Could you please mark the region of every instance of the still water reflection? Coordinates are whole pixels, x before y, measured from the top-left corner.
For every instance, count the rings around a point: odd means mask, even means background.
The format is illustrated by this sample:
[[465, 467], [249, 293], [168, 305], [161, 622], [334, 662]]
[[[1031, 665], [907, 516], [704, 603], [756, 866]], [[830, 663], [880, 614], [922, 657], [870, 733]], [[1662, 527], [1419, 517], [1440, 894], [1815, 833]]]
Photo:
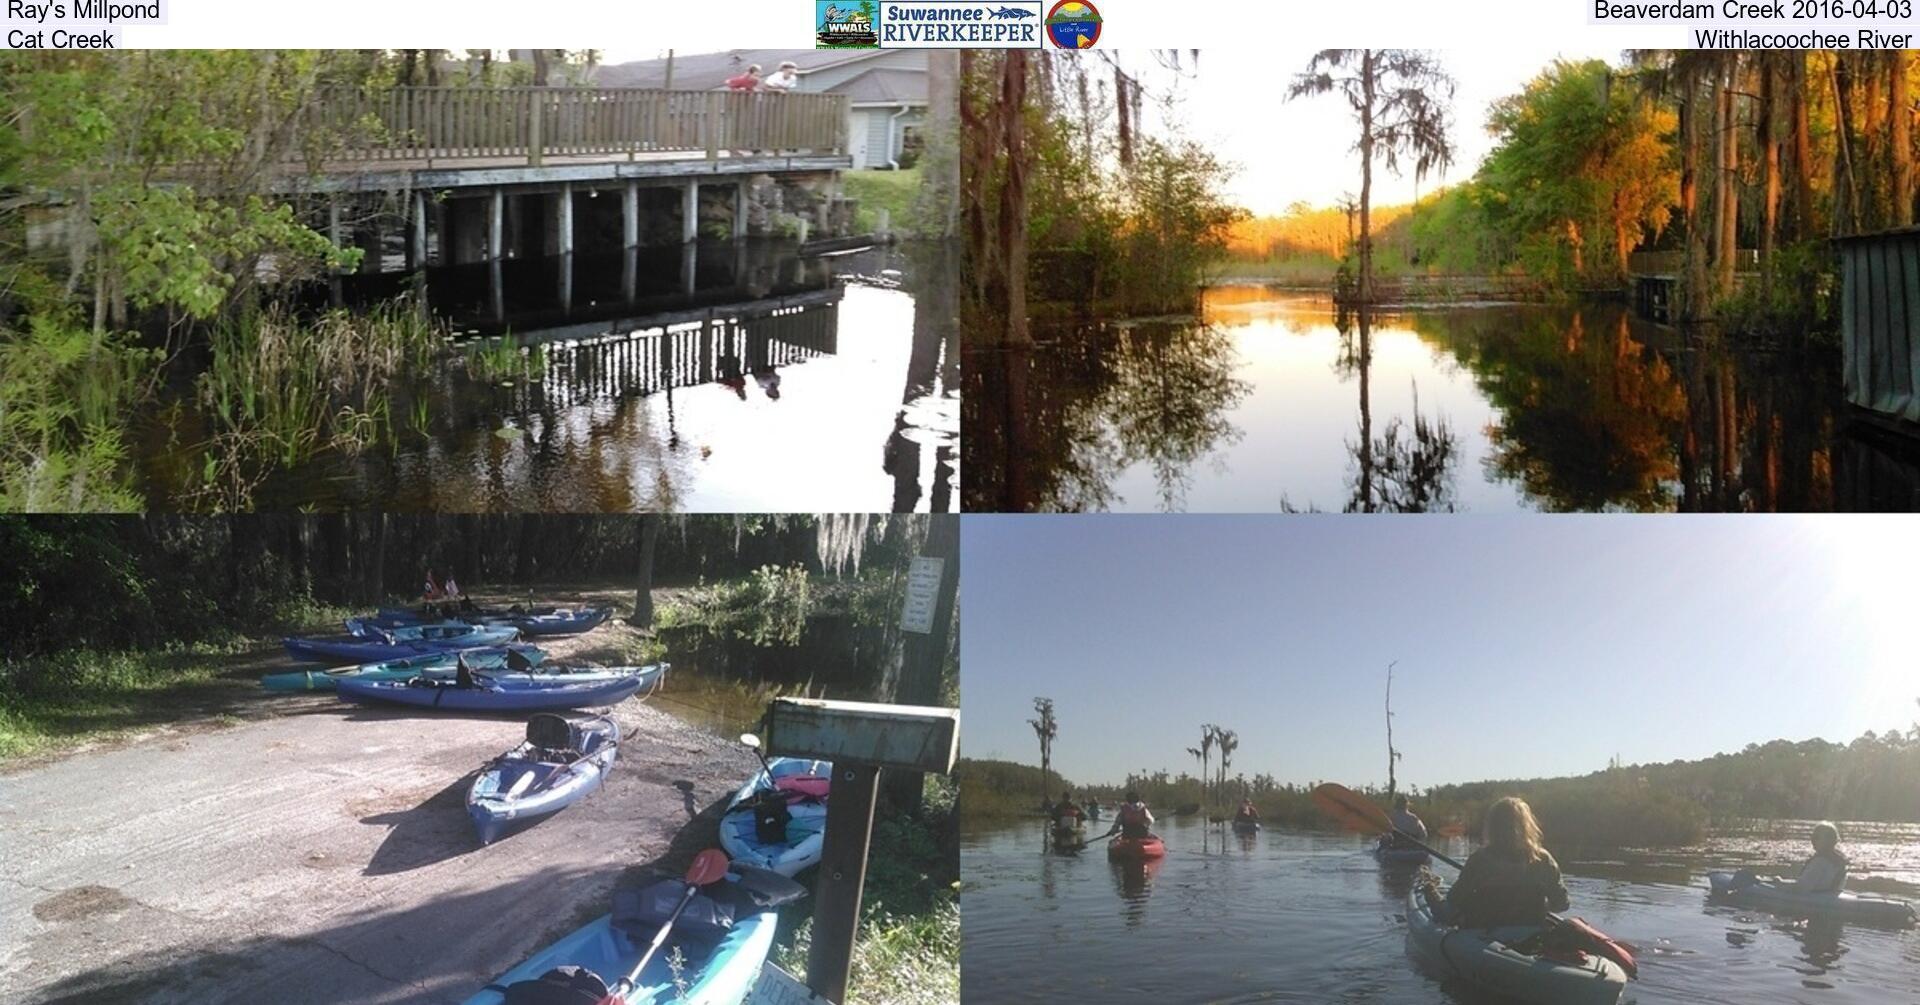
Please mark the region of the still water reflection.
[[1920, 509], [1920, 457], [1913, 447], [1851, 430], [1843, 411], [1837, 361], [1831, 354], [1762, 350], [1638, 321], [1621, 305], [1468, 305], [1342, 315], [1326, 298], [1249, 288], [1208, 290], [1201, 319], [1110, 322], [1047, 332], [1031, 352], [973, 350], [968, 360], [969, 509], [1415, 512], [1456, 510], [1769, 511]]
[[[436, 268], [416, 277], [386, 275], [343, 278], [321, 294], [338, 304], [365, 305], [405, 295], [419, 297], [461, 337], [444, 364], [392, 391], [389, 429], [363, 450], [331, 450], [265, 471], [246, 501], [256, 509], [357, 507], [447, 511], [876, 511], [953, 510], [958, 469], [958, 358], [952, 307], [953, 257], [945, 246], [924, 246], [833, 256], [802, 256], [791, 242], [755, 240]], [[150, 498], [192, 500], [211, 432], [184, 384], [150, 424], [139, 465]], [[528, 351], [504, 372], [471, 373], [460, 358], [475, 345], [499, 347], [508, 339]]]
[[[971, 1002], [1058, 1002], [1063, 996], [1168, 1002], [1333, 1002], [1427, 1005], [1438, 1001], [1498, 1005], [1497, 1001], [1418, 970], [1405, 951], [1404, 900], [1413, 871], [1376, 865], [1359, 837], [1269, 830], [1246, 838], [1188, 821], [1165, 820], [1160, 827], [1170, 852], [1156, 868], [1110, 864], [1098, 843], [1072, 855], [1042, 850], [1042, 822], [967, 829], [962, 836], [964, 1001]], [[1690, 1003], [1841, 1005], [1920, 1001], [1920, 932], [1833, 924], [1809, 924], [1707, 903], [1703, 870], [1732, 863], [1781, 861], [1773, 855], [1802, 849], [1772, 847], [1764, 834], [1720, 834], [1705, 846], [1648, 856], [1609, 856], [1589, 863], [1565, 856], [1575, 913], [1640, 949], [1641, 975], [1621, 1001], [1635, 1005]], [[1868, 883], [1910, 898], [1920, 877], [1920, 827], [1884, 827], [1876, 835], [1849, 825], [1849, 850]], [[1468, 850], [1458, 839], [1449, 850], [1459, 856]]]

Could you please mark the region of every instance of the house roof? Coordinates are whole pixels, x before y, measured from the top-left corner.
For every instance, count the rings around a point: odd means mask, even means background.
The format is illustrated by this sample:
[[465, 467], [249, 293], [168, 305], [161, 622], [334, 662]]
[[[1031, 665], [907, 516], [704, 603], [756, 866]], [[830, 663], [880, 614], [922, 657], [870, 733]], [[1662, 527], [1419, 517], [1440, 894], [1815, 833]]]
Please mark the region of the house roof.
[[[802, 77], [811, 72], [833, 66], [872, 58], [880, 54], [880, 50], [848, 51], [809, 49], [735, 49], [722, 52], [677, 54], [673, 62], [673, 87], [677, 90], [710, 90], [724, 87], [727, 79], [744, 72], [749, 65], [760, 64], [763, 73], [770, 74], [784, 61], [794, 61]], [[666, 59], [655, 59], [601, 66], [594, 82], [602, 87], [636, 87], [659, 88], [666, 85]]]
[[876, 68], [858, 74], [832, 88], [831, 92], [848, 96], [853, 103], [906, 104], [925, 105], [928, 100], [928, 82], [926, 73], [908, 70]]

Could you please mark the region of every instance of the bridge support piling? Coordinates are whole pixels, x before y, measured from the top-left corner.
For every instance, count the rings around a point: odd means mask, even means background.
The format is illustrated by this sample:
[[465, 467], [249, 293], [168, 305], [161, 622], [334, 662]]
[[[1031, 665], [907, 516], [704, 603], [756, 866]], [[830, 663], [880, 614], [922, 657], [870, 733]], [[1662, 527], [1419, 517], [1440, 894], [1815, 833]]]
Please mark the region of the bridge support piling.
[[622, 286], [622, 297], [625, 302], [631, 304], [637, 297], [638, 249], [635, 245], [628, 245], [623, 255]]
[[572, 184], [563, 184], [557, 197], [558, 201], [557, 205], [558, 253], [563, 256], [570, 255], [574, 249]]
[[636, 181], [629, 180], [624, 186], [623, 193], [622, 219], [623, 223], [623, 248], [631, 251], [639, 247], [639, 187]]
[[330, 243], [336, 250], [344, 247], [344, 240], [341, 207], [338, 195], [329, 195], [328, 200], [328, 234]]
[[410, 267], [415, 270], [424, 269], [428, 264], [427, 214], [428, 210], [428, 203], [426, 195], [423, 191], [416, 191], [411, 201], [412, 211], [410, 253]]
[[690, 295], [696, 291], [697, 251], [697, 243], [689, 241], [683, 245], [681, 259], [681, 272], [683, 293]]
[[747, 223], [749, 183], [744, 181], [736, 185], [734, 191], [732, 229], [732, 236], [736, 241], [748, 237], [748, 227]]
[[573, 255], [570, 251], [560, 256], [558, 263], [558, 292], [562, 312], [571, 311], [573, 298]]
[[698, 236], [699, 210], [699, 181], [689, 180], [683, 190], [682, 207], [682, 243], [695, 241]]
[[487, 252], [488, 260], [497, 263], [504, 257], [504, 235], [505, 197], [502, 189], [496, 188], [491, 193], [489, 204], [489, 222]]

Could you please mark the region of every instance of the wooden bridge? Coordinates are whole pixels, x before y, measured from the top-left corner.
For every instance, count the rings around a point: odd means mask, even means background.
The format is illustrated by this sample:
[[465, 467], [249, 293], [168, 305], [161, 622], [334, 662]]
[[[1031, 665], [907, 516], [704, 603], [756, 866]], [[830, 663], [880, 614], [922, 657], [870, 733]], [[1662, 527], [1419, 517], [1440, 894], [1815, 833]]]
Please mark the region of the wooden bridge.
[[[1686, 255], [1684, 251], [1653, 251], [1632, 253], [1628, 259], [1627, 295], [1636, 315], [1663, 323], [1673, 320], [1679, 286], [1684, 276]], [[1748, 276], [1759, 274], [1759, 254], [1757, 250], [1745, 249], [1736, 252], [1735, 269], [1736, 286]]]
[[643, 244], [643, 218], [677, 211], [677, 233], [683, 242], [699, 236], [703, 189], [722, 188], [730, 199], [730, 232], [737, 238], [748, 233], [750, 186], [767, 175], [785, 182], [827, 182], [848, 167], [848, 99], [837, 95], [601, 88], [487, 87], [404, 87], [375, 90], [327, 88], [304, 106], [293, 125], [295, 155], [274, 172], [274, 187], [284, 194], [325, 198], [326, 227], [336, 243], [378, 247], [379, 235], [349, 234], [356, 196], [399, 193], [407, 197], [401, 214], [411, 267], [566, 253], [575, 251], [577, 198], [616, 197], [584, 207], [606, 213], [617, 203], [623, 247]]

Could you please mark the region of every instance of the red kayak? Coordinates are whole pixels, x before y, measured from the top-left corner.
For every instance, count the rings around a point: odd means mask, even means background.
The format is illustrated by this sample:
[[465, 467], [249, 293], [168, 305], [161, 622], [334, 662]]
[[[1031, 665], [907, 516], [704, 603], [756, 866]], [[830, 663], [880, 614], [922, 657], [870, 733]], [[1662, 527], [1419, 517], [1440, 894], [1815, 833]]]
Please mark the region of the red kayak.
[[1108, 844], [1108, 854], [1110, 859], [1130, 861], [1143, 861], [1162, 858], [1165, 854], [1164, 842], [1157, 836], [1150, 835], [1139, 839], [1117, 837]]

